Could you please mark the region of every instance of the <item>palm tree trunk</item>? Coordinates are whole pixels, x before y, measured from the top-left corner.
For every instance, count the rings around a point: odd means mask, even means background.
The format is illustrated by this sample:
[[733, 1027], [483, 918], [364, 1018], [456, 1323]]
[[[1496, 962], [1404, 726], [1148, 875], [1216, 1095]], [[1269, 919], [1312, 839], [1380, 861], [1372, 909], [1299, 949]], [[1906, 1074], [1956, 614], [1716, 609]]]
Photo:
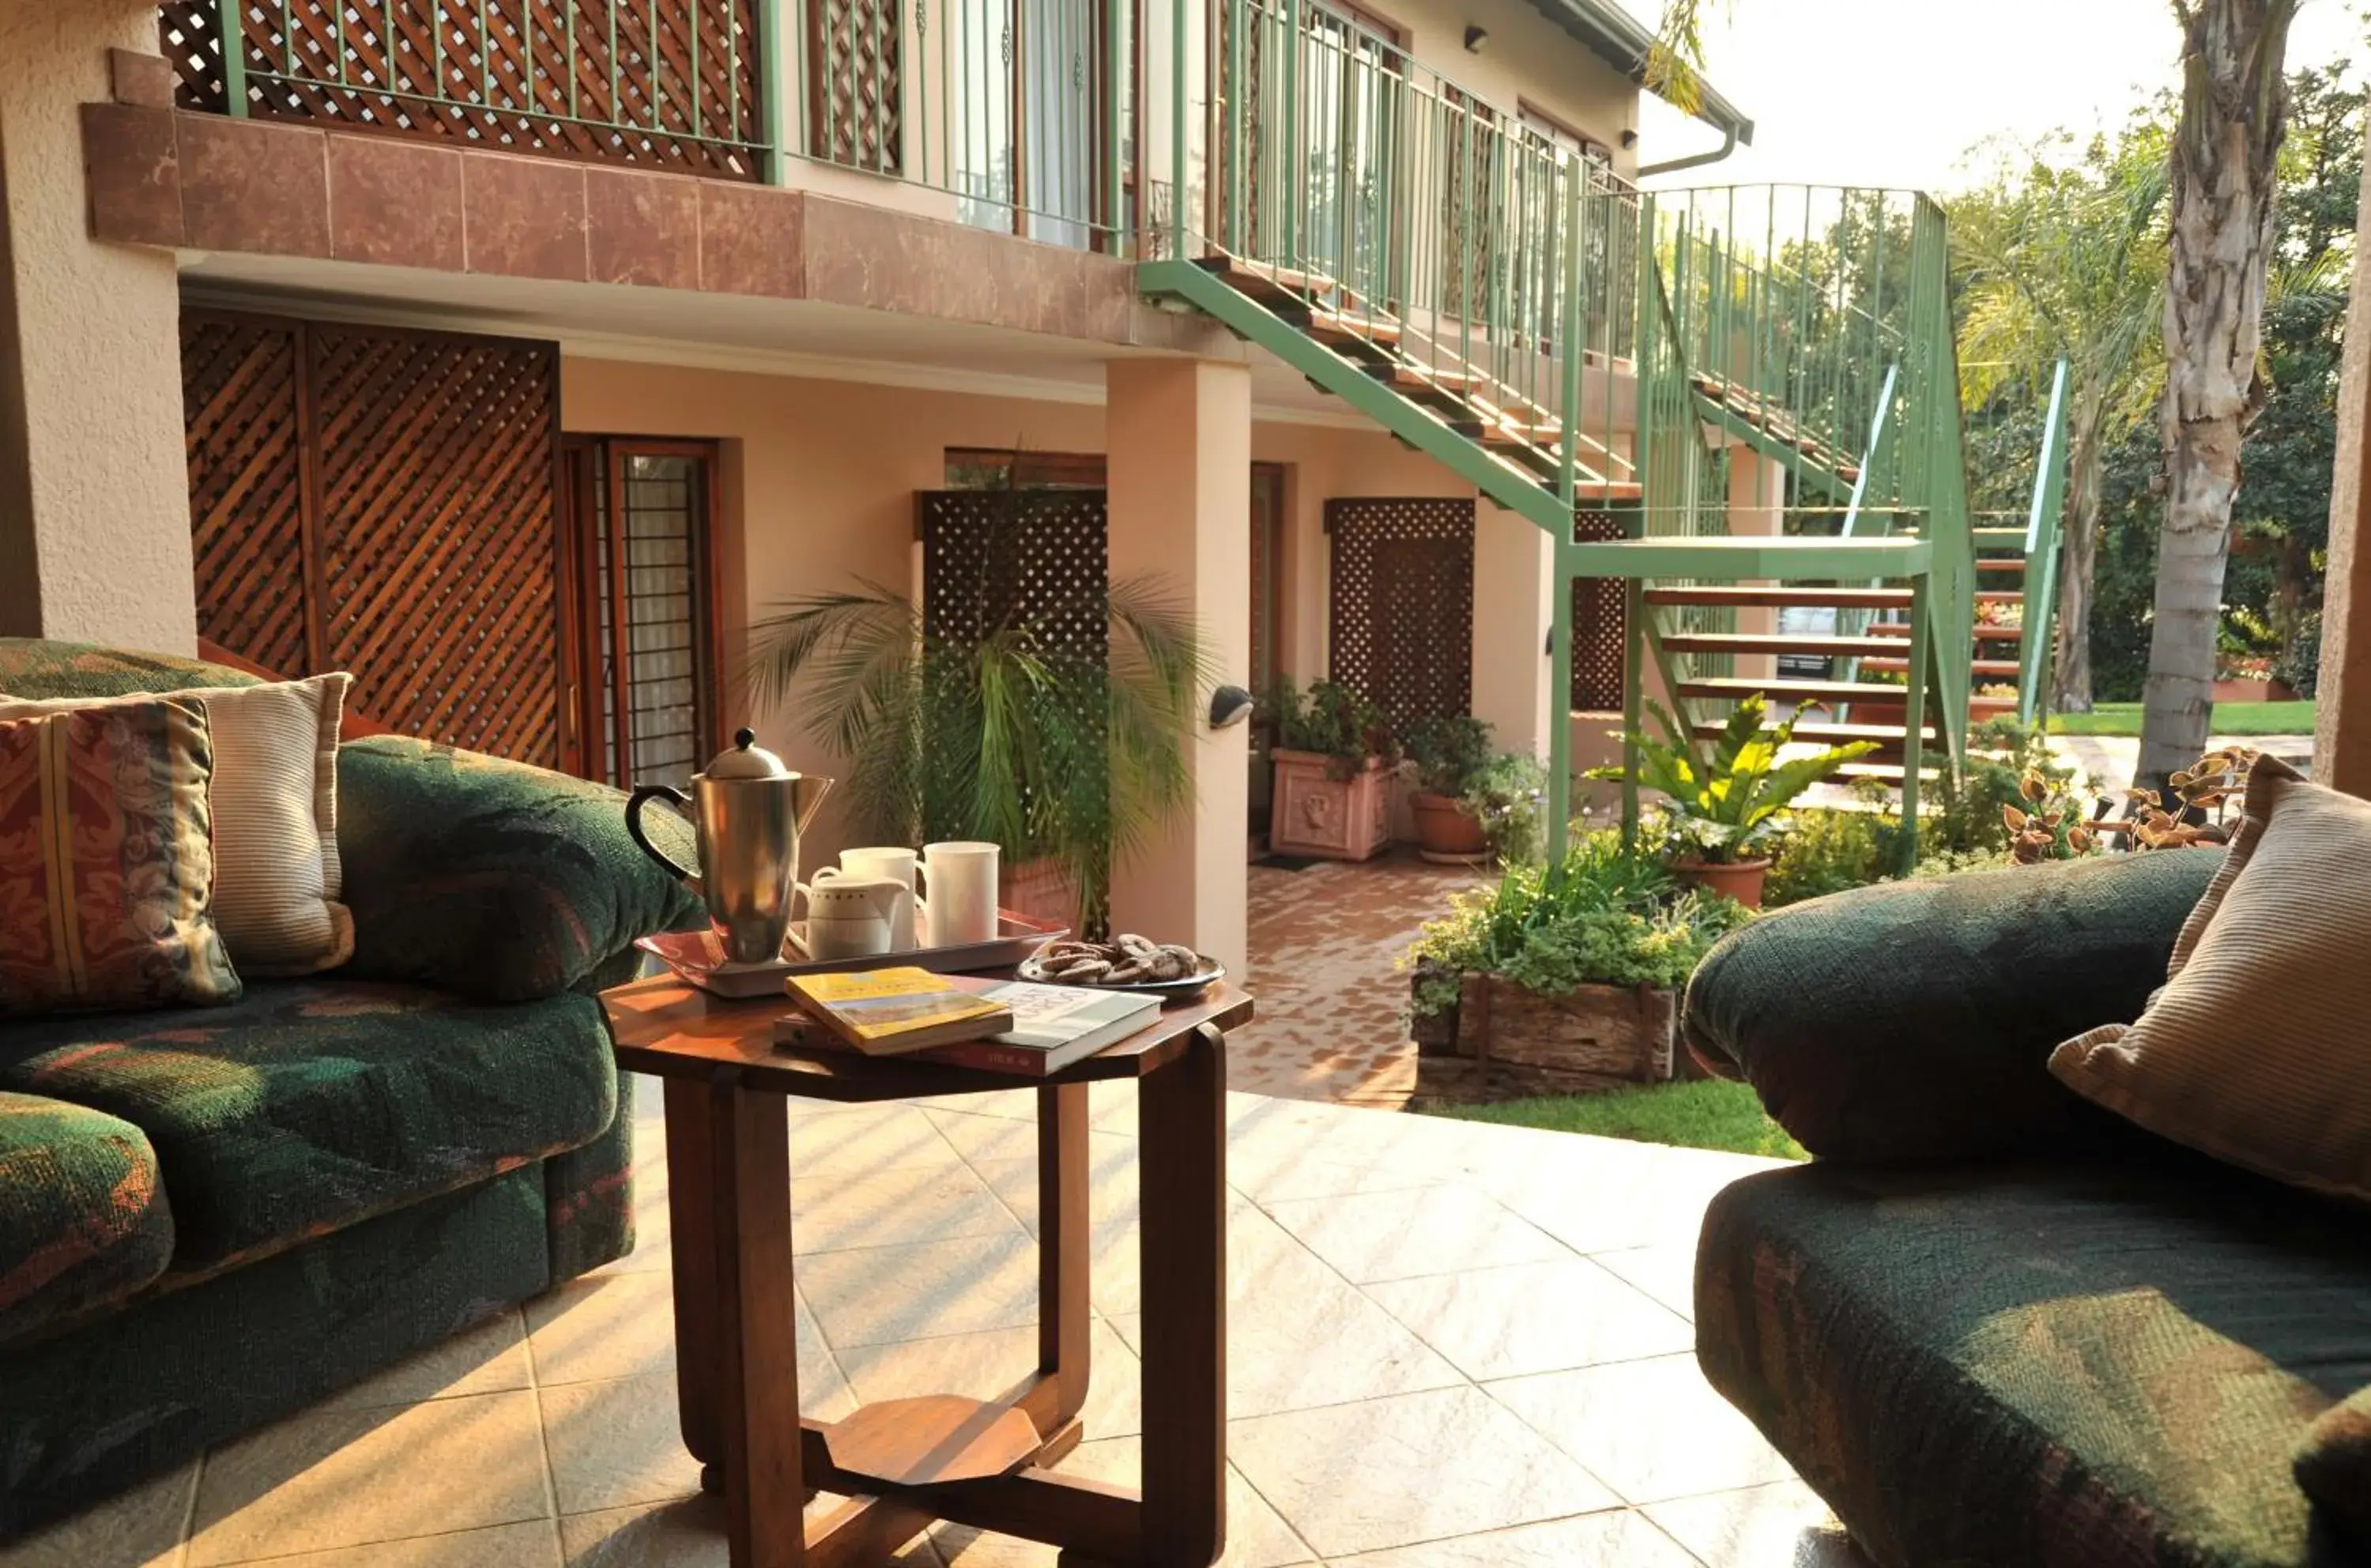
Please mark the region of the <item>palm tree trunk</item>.
[[2082, 713], [2092, 710], [2093, 692], [2090, 628], [2096, 574], [2100, 485], [2099, 432], [2101, 420], [2092, 399], [2087, 399], [2080, 425], [2073, 435], [2065, 516], [2051, 705], [2055, 711]]
[[2203, 753], [2208, 737], [2216, 639], [2233, 502], [2240, 481], [2240, 442], [2252, 413], [2261, 313], [2273, 234], [2276, 156], [2285, 128], [2286, 89], [2282, 66], [2287, 30], [2298, 0], [2173, 0], [2184, 30], [2184, 101], [2171, 148], [2171, 228], [2164, 333], [2168, 364], [2162, 426], [2168, 467], [2168, 505], [2161, 536], [2138, 782], [2152, 789]]

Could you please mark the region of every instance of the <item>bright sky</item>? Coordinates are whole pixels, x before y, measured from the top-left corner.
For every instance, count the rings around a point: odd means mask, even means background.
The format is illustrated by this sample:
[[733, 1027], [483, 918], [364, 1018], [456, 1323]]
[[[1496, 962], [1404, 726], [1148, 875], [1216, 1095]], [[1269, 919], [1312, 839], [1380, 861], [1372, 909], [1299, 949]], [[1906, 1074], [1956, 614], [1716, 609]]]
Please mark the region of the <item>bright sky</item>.
[[[1649, 183], [1810, 182], [1910, 187], [1942, 194], [1968, 182], [1966, 154], [1973, 144], [2002, 133], [2022, 143], [2061, 125], [2084, 133], [2122, 122], [2130, 109], [2176, 82], [2179, 33], [2167, 0], [1710, 0], [1706, 42], [1706, 78], [1756, 123], [1754, 143], [1723, 163]], [[2304, 0], [2286, 54], [2291, 66], [2351, 59], [2359, 75], [2371, 60], [2354, 0]], [[1641, 154], [1652, 162], [1718, 145], [1718, 135], [1649, 98], [1643, 109]], [[1657, 0], [1623, 0], [1651, 26]]]

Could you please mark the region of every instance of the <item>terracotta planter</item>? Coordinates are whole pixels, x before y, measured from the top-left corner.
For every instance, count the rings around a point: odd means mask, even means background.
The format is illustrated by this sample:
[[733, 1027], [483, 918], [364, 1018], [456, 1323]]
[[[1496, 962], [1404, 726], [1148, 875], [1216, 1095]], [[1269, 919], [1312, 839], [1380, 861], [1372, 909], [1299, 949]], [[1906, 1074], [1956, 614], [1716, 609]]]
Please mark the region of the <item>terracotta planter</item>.
[[1389, 775], [1380, 760], [1370, 756], [1361, 771], [1346, 779], [1329, 776], [1330, 759], [1320, 754], [1278, 749], [1272, 753], [1274, 770], [1273, 807], [1269, 833], [1270, 848], [1277, 853], [1359, 861], [1371, 858], [1389, 842]]
[[1681, 881], [1729, 898], [1750, 909], [1760, 909], [1764, 879], [1772, 861], [1768, 858], [1729, 863], [1680, 861], [1671, 868]]
[[2285, 701], [2296, 700], [2296, 693], [2285, 684], [2276, 679], [2216, 679], [2211, 689], [2212, 700], [2217, 703]]
[[1429, 862], [1465, 863], [1486, 857], [1489, 851], [1488, 838], [1479, 819], [1468, 812], [1459, 798], [1417, 790], [1409, 799], [1419, 854]]

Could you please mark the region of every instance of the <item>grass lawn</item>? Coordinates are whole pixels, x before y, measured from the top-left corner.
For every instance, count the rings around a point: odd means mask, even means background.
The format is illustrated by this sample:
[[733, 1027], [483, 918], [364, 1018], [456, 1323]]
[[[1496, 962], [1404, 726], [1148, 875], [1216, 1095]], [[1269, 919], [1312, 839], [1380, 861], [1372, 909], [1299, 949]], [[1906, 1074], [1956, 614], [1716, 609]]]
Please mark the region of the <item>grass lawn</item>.
[[[2311, 699], [2282, 702], [2238, 702], [2216, 704], [2212, 714], [2211, 732], [2217, 736], [2250, 736], [2310, 733], [2315, 725], [2315, 705]], [[2088, 714], [2054, 714], [2050, 719], [2050, 732], [2064, 734], [2139, 737], [2144, 714], [2141, 703], [2100, 703]]]
[[1454, 1118], [1800, 1160], [1806, 1152], [1764, 1112], [1752, 1088], [1744, 1083], [1712, 1080], [1657, 1085], [1584, 1095], [1533, 1098], [1484, 1105], [1436, 1107], [1429, 1113]]

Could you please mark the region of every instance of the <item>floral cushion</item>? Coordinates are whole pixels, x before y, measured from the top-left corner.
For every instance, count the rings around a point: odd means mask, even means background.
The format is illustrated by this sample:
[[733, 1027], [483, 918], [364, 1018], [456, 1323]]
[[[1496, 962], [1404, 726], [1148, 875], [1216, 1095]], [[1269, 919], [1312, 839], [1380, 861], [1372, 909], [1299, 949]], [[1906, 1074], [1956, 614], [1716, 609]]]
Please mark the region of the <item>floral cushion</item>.
[[[517, 763], [410, 738], [376, 737], [348, 744], [341, 750], [339, 824], [346, 897], [355, 927], [355, 954], [344, 975], [419, 982], [484, 1000], [533, 999], [606, 978], [602, 970], [645, 933], [704, 923], [700, 904], [631, 843], [624, 825], [625, 795], [610, 788]], [[678, 861], [692, 860], [688, 826], [670, 813], [650, 813], [645, 824]]]
[[0, 1017], [75, 1009], [150, 1007], [231, 1001], [241, 986], [211, 914], [214, 865], [209, 786], [214, 758], [205, 711], [198, 702], [159, 699], [0, 721]]
[[1700, 1362], [1711, 1384], [1750, 1416], [1882, 1568], [1953, 1564], [2113, 1565], [2117, 1568], [2319, 1568], [2364, 1561], [2328, 1543], [2327, 1521], [2293, 1472], [2292, 1455], [2308, 1426], [2371, 1380], [2371, 1212], [2322, 1200], [2160, 1143], [2153, 1152], [1948, 1170], [1881, 1170], [1822, 1162], [1736, 1182], [1710, 1204], [1698, 1250], [1695, 1319]]
[[101, 1112], [44, 1097], [0, 1092], [0, 1343], [6, 1343], [51, 1321], [134, 1290], [164, 1271], [172, 1252], [174, 1229], [152, 1147], [136, 1127]]
[[156, 1147], [178, 1230], [177, 1267], [200, 1267], [281, 1247], [591, 1141], [611, 1125], [618, 1082], [596, 1002], [572, 994], [522, 1005], [485, 1006], [415, 986], [313, 978], [256, 984], [237, 1005], [205, 1013], [154, 1012], [31, 1020], [0, 1031], [0, 1090], [52, 1096], [102, 1110], [139, 1128]]
[[1698, 1055], [1751, 1081], [1770, 1114], [1816, 1157], [1868, 1162], [1934, 1161], [2143, 1138], [2050, 1076], [2050, 1054], [2069, 1037], [2099, 1025], [2139, 1017], [2187, 917], [2224, 859], [2219, 851], [2190, 849], [2063, 862], [1863, 888], [1779, 909], [1725, 939], [1692, 975], [1682, 1028]]
[[194, 659], [115, 649], [99, 645], [35, 639], [0, 638], [0, 694], [27, 698], [107, 698], [207, 686], [241, 686], [260, 684], [256, 676], [228, 667]]

